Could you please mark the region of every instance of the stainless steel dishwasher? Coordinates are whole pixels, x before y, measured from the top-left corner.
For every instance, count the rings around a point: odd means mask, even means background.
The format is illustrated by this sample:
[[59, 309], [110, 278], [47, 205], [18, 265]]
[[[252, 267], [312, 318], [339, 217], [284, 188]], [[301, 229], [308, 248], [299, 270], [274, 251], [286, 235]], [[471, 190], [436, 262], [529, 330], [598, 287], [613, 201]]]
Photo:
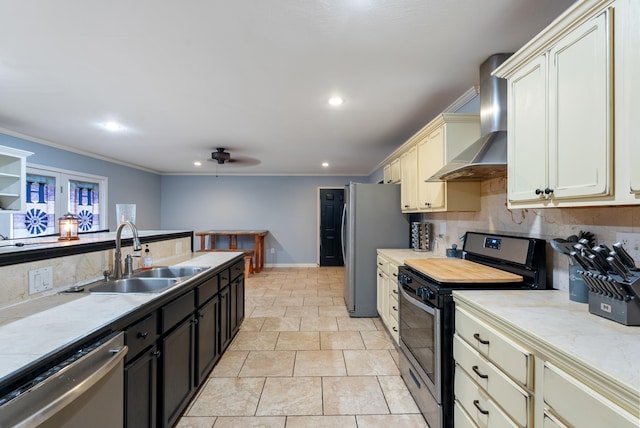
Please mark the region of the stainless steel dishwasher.
[[123, 426], [124, 358], [128, 350], [124, 343], [124, 333], [118, 332], [80, 349], [71, 356], [45, 373], [32, 380], [26, 385], [13, 391], [9, 396], [2, 397], [3, 404], [0, 404], [0, 427], [35, 427], [52, 428], [119, 427]]

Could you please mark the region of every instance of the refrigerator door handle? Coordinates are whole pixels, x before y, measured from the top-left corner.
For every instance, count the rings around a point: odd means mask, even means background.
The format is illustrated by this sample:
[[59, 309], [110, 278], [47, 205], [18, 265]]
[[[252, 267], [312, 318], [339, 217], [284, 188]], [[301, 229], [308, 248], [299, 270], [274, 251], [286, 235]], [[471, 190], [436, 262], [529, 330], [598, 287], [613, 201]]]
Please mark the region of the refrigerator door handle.
[[346, 213], [347, 207], [346, 202], [343, 206], [343, 209], [341, 225], [341, 246], [343, 259], [346, 263], [346, 249], [345, 244], [346, 246], [345, 237], [346, 239], [345, 233]]

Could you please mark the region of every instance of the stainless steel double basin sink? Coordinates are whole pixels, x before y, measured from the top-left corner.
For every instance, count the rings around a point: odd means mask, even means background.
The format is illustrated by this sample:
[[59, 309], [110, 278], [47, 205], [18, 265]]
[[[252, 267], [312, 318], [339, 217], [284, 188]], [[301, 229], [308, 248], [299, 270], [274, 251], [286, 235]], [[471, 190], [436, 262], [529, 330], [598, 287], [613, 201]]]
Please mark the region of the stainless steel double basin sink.
[[111, 279], [99, 281], [88, 285], [89, 292], [96, 293], [159, 293], [210, 268], [207, 267], [174, 266], [161, 266], [146, 270], [142, 270], [134, 273], [132, 276], [120, 279]]

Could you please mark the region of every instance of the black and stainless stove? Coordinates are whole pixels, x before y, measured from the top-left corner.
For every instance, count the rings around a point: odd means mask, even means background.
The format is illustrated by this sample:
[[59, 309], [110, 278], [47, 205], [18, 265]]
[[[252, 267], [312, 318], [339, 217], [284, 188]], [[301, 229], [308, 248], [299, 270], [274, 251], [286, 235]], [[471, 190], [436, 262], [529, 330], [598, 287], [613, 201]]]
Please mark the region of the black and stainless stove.
[[[471, 289], [523, 289], [530, 290], [547, 288], [545, 255], [546, 242], [540, 239], [494, 234], [467, 232], [464, 240], [462, 264], [468, 267], [470, 261], [496, 270], [496, 279], [507, 271], [515, 278], [500, 282], [491, 282], [491, 277], [480, 282], [470, 279], [468, 271], [455, 277], [448, 276], [446, 282], [426, 269], [419, 269], [406, 265], [400, 267], [398, 278], [399, 295], [400, 371], [407, 386], [430, 427], [453, 427], [453, 387], [454, 365], [453, 355], [454, 313], [452, 290]], [[437, 259], [431, 259], [431, 264], [437, 263]]]

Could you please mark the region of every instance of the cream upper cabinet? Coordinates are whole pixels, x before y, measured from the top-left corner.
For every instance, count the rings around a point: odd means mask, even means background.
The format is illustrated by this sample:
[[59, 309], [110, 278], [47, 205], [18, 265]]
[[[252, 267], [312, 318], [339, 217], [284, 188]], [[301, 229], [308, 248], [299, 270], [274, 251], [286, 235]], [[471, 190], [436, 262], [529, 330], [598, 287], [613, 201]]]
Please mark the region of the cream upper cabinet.
[[439, 128], [418, 144], [418, 167], [419, 171], [418, 182], [418, 201], [419, 209], [423, 210], [428, 209], [440, 209], [444, 207], [445, 203], [445, 182], [425, 182], [429, 178], [443, 166], [444, 162], [443, 128]]
[[480, 182], [426, 182], [430, 177], [480, 137], [479, 115], [453, 114], [442, 114], [437, 117], [424, 128], [424, 136], [417, 142], [417, 166], [418, 170], [417, 185], [417, 210], [421, 212], [450, 211], [476, 211], [480, 209]]
[[26, 186], [26, 158], [33, 153], [8, 147], [0, 146], [0, 213], [13, 213], [24, 212], [26, 200], [25, 196]]
[[555, 206], [556, 202], [565, 199], [586, 198], [608, 196], [613, 193], [612, 166], [613, 147], [612, 130], [613, 105], [612, 84], [611, 9], [606, 10], [578, 26], [555, 42], [546, 52], [520, 66], [508, 79], [508, 197], [511, 204], [523, 201], [538, 201], [540, 206]]
[[417, 190], [418, 168], [418, 160], [417, 147], [413, 145], [407, 152], [403, 153], [400, 159], [401, 173], [401, 207], [403, 212], [413, 212], [417, 211]]
[[394, 159], [383, 167], [383, 183], [388, 184], [397, 184], [401, 182], [401, 168], [400, 163], [401, 161], [399, 157]]
[[387, 184], [392, 183], [391, 176], [391, 164], [385, 164], [383, 168], [383, 183]]

